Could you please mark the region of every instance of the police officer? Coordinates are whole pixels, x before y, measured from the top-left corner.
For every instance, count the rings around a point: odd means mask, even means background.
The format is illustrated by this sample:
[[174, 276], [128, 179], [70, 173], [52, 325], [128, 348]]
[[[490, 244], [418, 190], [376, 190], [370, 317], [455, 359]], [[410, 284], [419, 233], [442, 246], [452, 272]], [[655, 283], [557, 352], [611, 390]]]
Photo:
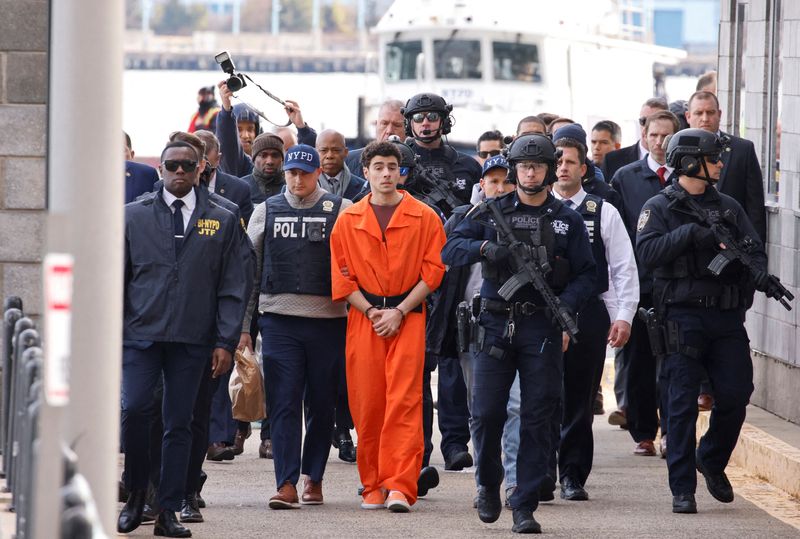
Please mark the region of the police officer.
[[[586, 225], [597, 270], [596, 289], [579, 313], [580, 342], [569, 345], [564, 355], [563, 412], [554, 418], [554, 449], [557, 449], [558, 475], [561, 486], [561, 498], [573, 501], [588, 500], [589, 496], [584, 487], [593, 463], [592, 405], [599, 388], [605, 358], [606, 346], [622, 347], [630, 336], [632, 320], [636, 311], [639, 295], [638, 276], [632, 245], [621, 217], [615, 207], [598, 196], [585, 192], [581, 184], [586, 171], [586, 146], [572, 138], [559, 138], [555, 144], [559, 151], [557, 174], [558, 180], [553, 189], [554, 195], [566, 205], [581, 214]], [[557, 133], [572, 126], [557, 129]]]
[[[767, 261], [763, 244], [742, 207], [733, 199], [714, 188], [720, 176], [725, 145], [714, 133], [698, 129], [685, 129], [673, 135], [667, 146], [667, 163], [675, 169], [677, 180], [646, 202], [639, 217], [636, 248], [640, 263], [654, 272], [654, 301], [663, 316], [666, 332], [666, 364], [668, 421], [670, 444], [667, 458], [674, 513], [695, 513], [696, 468], [704, 475], [709, 492], [716, 500], [727, 503], [734, 499], [733, 490], [724, 472], [745, 418], [745, 409], [753, 389], [753, 374], [748, 337], [743, 323], [745, 311], [751, 305], [754, 286], [750, 271], [737, 261], [730, 263], [717, 276], [708, 269], [709, 262], [726, 246], [717, 238], [721, 231], [728, 231], [737, 243], [746, 240], [759, 288], [764, 289]], [[697, 399], [704, 372], [708, 373], [716, 399], [707, 433], [702, 437], [696, 451], [695, 424], [698, 414]]]
[[239, 223], [237, 217], [209, 199], [207, 192], [196, 187], [199, 159], [195, 148], [184, 142], [170, 142], [162, 153], [160, 166], [165, 187], [126, 206], [125, 238], [126, 242], [122, 404], [122, 439], [125, 450], [125, 479], [130, 495], [118, 518], [118, 532], [128, 533], [141, 524], [149, 466], [149, 436], [152, 412], [153, 386], [164, 376], [162, 464], [158, 496], [158, 513], [154, 534], [171, 537], [189, 537], [192, 533], [178, 523], [174, 513], [180, 509], [184, 491], [192, 435], [190, 427], [195, 399], [210, 355], [214, 377], [229, 371], [245, 304], [246, 281], [240, 257]]
[[[421, 167], [448, 189], [464, 204], [469, 203], [473, 187], [480, 179], [482, 173], [481, 167], [474, 158], [456, 151], [453, 147], [443, 141], [443, 137], [450, 132], [453, 122], [450, 114], [453, 107], [440, 96], [430, 93], [417, 94], [409, 99], [402, 111], [405, 121], [405, 132], [407, 137], [414, 137], [409, 145], [418, 157]], [[448, 219], [454, 206], [441, 201], [438, 205]]]
[[[562, 318], [578, 312], [595, 287], [595, 266], [585, 226], [579, 214], [567, 208], [548, 191], [555, 178], [555, 149], [549, 138], [539, 135], [527, 135], [516, 139], [508, 149], [508, 159], [517, 183], [514, 193], [482, 203], [455, 228], [442, 252], [443, 261], [450, 267], [483, 261], [483, 280], [479, 321], [483, 335], [478, 340], [474, 377], [472, 411], [476, 437], [481, 448], [478, 457], [479, 492], [477, 506], [480, 519], [485, 522], [495, 522], [501, 514], [500, 486], [503, 479], [501, 460], [501, 438], [510, 388], [518, 371], [522, 390], [520, 438], [516, 490], [510, 499], [514, 524], [511, 531], [522, 533], [538, 533], [542, 530], [531, 513], [537, 508], [540, 488], [554, 488], [548, 474], [548, 462], [551, 450], [550, 420], [559, 403], [562, 377], [562, 329], [551, 317], [542, 294], [528, 281], [505, 300], [498, 290], [522, 269], [510, 249], [522, 257], [520, 251], [536, 251], [537, 257], [536, 270], [544, 274], [550, 288], [558, 297]], [[508, 226], [523, 245], [510, 245], [499, 230]], [[499, 225], [494, 216], [499, 211], [507, 225]]]
[[[321, 172], [319, 155], [315, 149], [306, 145], [297, 145], [288, 149], [286, 163], [287, 189], [256, 207], [248, 227], [248, 233], [257, 251], [256, 286], [248, 304], [247, 314], [251, 313], [257, 301], [267, 393], [272, 424], [272, 441], [277, 492], [268, 502], [271, 509], [286, 509], [323, 503], [322, 481], [330, 448], [340, 371], [344, 363], [346, 320], [346, 304], [331, 302], [331, 286], [329, 236], [339, 213], [352, 203], [322, 189], [317, 183]], [[252, 349], [249, 314], [243, 321], [240, 346]], [[301, 455], [302, 413], [304, 399], [307, 406], [307, 427]], [[301, 498], [297, 493], [296, 486], [301, 473], [307, 477]]]

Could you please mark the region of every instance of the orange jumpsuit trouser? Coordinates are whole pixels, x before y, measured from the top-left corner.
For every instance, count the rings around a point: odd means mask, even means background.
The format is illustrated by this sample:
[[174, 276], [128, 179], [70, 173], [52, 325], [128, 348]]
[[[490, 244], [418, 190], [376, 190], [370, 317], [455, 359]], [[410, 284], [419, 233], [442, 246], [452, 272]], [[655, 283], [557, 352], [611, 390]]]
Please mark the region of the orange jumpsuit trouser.
[[348, 317], [346, 353], [346, 370], [350, 407], [358, 437], [357, 465], [365, 494], [380, 488], [401, 491], [412, 505], [417, 499], [417, 481], [421, 467], [424, 449], [422, 419], [422, 376], [424, 361], [425, 313], [407, 313], [398, 333], [394, 337], [384, 338], [376, 334], [369, 319], [356, 309], [351, 309]]

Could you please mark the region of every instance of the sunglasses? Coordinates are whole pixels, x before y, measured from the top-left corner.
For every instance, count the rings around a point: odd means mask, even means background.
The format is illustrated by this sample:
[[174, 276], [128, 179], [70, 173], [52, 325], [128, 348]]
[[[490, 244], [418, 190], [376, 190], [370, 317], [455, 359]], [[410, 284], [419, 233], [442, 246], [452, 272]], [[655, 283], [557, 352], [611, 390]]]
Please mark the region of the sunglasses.
[[488, 151], [479, 151], [478, 154], [482, 159], [486, 159], [491, 156], [492, 157], [499, 155], [500, 155], [501, 151], [502, 150], [490, 150]]
[[441, 118], [440, 112], [431, 111], [433, 112], [419, 112], [412, 115], [412, 121], [416, 123], [422, 123], [426, 118], [431, 122], [435, 122]]
[[400, 176], [407, 176], [410, 172], [410, 167], [399, 167], [399, 172]]
[[196, 170], [198, 164], [196, 161], [186, 160], [166, 160], [162, 163], [166, 170], [172, 172], [176, 172], [180, 166], [185, 172], [190, 173]]
[[706, 155], [705, 157], [708, 162], [712, 164], [716, 164], [720, 162], [722, 159], [722, 153], [714, 155]]
[[645, 117], [640, 117], [638, 120], [640, 126], [644, 126], [646, 123], [647, 118]]

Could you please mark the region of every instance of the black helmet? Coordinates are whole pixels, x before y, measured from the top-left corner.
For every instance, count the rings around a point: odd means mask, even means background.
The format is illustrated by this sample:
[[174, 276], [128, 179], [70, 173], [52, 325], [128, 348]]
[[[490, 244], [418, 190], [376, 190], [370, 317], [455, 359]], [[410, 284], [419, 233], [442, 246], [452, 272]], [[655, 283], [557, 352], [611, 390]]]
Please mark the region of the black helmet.
[[[407, 101], [406, 106], [400, 109], [405, 119], [405, 132], [407, 137], [414, 137], [424, 142], [431, 142], [440, 136], [446, 135], [450, 132], [452, 125], [452, 119], [450, 115], [453, 106], [445, 101], [442, 97], [435, 94], [424, 93], [415, 95]], [[436, 134], [428, 137], [417, 137], [413, 132], [411, 128], [411, 117], [418, 112], [437, 112], [441, 114], [442, 120], [441, 126]]]
[[401, 153], [401, 160], [399, 164], [400, 167], [407, 167], [413, 170], [415, 166], [415, 153], [409, 146], [396, 135], [392, 135], [387, 138], [387, 141], [393, 143]]
[[555, 173], [557, 157], [557, 151], [551, 140], [546, 135], [533, 134], [528, 135], [523, 135], [515, 139], [506, 149], [505, 154], [511, 169], [509, 178], [516, 183], [516, 163], [524, 161], [532, 161], [548, 164], [547, 174], [542, 185], [546, 186], [556, 182], [557, 178]]
[[[719, 137], [714, 133], [701, 129], [691, 128], [679, 131], [670, 137], [667, 144], [666, 159], [667, 164], [675, 169], [676, 174], [700, 178], [710, 182], [716, 181], [709, 176], [703, 156], [721, 159], [722, 153], [727, 150], [730, 138], [725, 135]], [[699, 176], [702, 169], [706, 176]]]

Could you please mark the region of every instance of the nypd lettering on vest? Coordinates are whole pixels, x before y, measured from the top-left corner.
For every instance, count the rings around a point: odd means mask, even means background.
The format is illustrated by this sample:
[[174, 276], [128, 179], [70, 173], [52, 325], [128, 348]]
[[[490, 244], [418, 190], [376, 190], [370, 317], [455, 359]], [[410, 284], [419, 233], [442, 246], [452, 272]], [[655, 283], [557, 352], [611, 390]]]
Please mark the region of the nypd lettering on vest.
[[261, 291], [269, 294], [290, 293], [329, 296], [331, 292], [329, 236], [337, 218], [342, 199], [326, 192], [313, 207], [303, 209], [293, 208], [283, 194], [276, 195], [266, 201], [267, 218], [265, 224], [263, 266]]

